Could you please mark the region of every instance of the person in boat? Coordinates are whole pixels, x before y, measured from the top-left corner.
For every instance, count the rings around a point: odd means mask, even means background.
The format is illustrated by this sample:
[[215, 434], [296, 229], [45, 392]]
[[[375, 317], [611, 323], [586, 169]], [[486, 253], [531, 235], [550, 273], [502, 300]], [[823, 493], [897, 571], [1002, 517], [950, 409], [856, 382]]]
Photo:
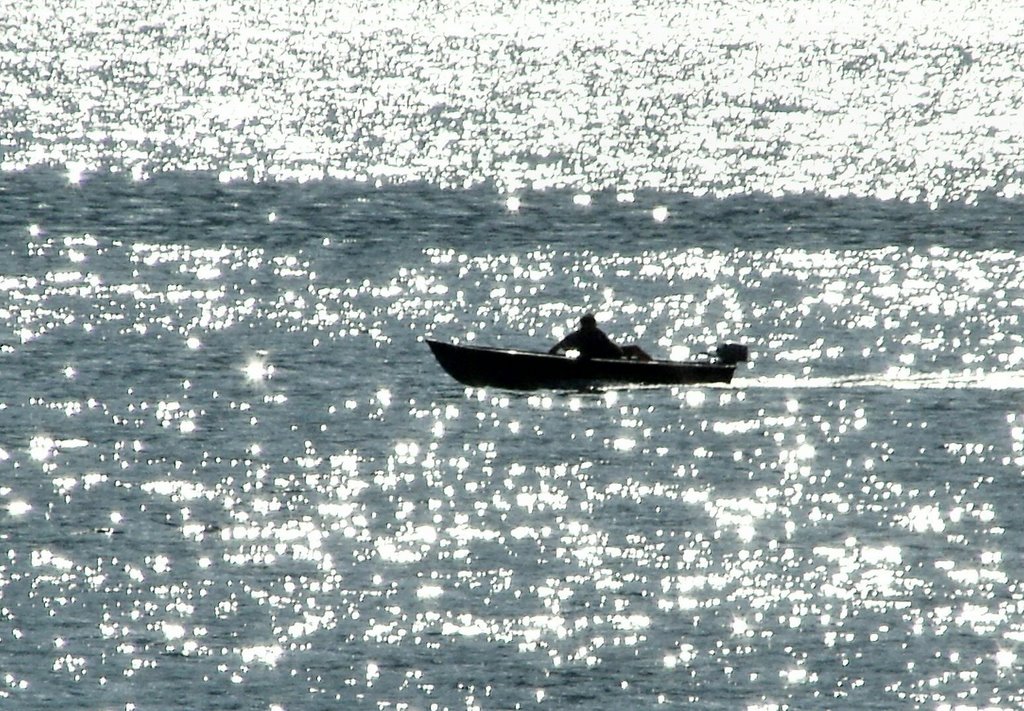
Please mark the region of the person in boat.
[[646, 361], [653, 359], [637, 345], [618, 346], [597, 325], [596, 318], [588, 313], [579, 319], [579, 328], [568, 335], [552, 347], [548, 352], [552, 355], [569, 350], [577, 350], [582, 358], [620, 359], [625, 358]]

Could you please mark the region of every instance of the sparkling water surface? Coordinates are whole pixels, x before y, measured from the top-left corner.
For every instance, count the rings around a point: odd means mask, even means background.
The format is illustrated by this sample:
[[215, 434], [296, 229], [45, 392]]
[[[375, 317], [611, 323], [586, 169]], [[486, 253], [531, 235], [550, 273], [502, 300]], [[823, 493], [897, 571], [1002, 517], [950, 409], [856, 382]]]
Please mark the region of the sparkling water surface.
[[[223, 185], [210, 176], [166, 176], [141, 185], [115, 176], [62, 185], [46, 171], [10, 177], [4, 230], [23, 229], [2, 283], [4, 331], [3, 460], [3, 652], [7, 697], [20, 706], [160, 707], [174, 700], [207, 708], [331, 705], [485, 708], [701, 704], [705, 706], [934, 705], [964, 701], [1009, 708], [1019, 703], [1021, 472], [1024, 444], [1019, 313], [1024, 296], [1020, 255], [1000, 245], [1013, 213], [1002, 202], [971, 210], [796, 199], [699, 200], [658, 195], [623, 204], [609, 193], [582, 207], [567, 193], [537, 194], [513, 212], [493, 193], [296, 184]], [[754, 353], [730, 386], [521, 393], [462, 388], [432, 362], [423, 335], [540, 348], [566, 330], [582, 308], [595, 310], [612, 335], [678, 358], [724, 339], [742, 339]], [[686, 227], [650, 217], [654, 200], [681, 215]], [[934, 222], [974, 245], [942, 247]], [[890, 231], [865, 236], [865, 216]]]
[[8, 100], [0, 111], [0, 170], [56, 162], [78, 172], [110, 165], [141, 178], [167, 170], [210, 170], [229, 180], [297, 179], [418, 180], [454, 188], [490, 183], [507, 192], [555, 187], [632, 190], [646, 188], [712, 195], [813, 193], [939, 203], [992, 193], [1012, 198], [1024, 192], [1024, 5], [993, 0], [958, 2], [787, 0], [729, 3], [598, 0], [586, 3], [525, 0], [496, 7], [469, 0], [216, 3], [182, 0], [17, 3], [0, 1], [0, 67]]
[[[165, 709], [864, 708], [1019, 708], [1022, 704], [1024, 469], [1024, 270], [1021, 9], [1000, 3], [751, 3], [675, 5], [603, 1], [589, 4], [526, 2], [495, 9], [474, 4], [0, 3], [0, 625], [0, 707]], [[459, 386], [433, 360], [423, 338], [540, 349], [560, 338], [586, 309], [616, 338], [677, 360], [733, 339], [753, 352], [730, 385], [520, 393]]]

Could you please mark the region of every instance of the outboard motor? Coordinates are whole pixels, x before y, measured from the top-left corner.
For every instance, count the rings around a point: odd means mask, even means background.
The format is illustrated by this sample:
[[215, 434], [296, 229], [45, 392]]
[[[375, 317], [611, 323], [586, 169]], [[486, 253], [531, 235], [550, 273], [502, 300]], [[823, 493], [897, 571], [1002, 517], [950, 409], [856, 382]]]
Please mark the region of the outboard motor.
[[727, 365], [734, 365], [739, 362], [745, 362], [748, 360], [749, 350], [747, 346], [737, 343], [726, 343], [717, 345], [715, 349], [715, 354], [719, 361]]

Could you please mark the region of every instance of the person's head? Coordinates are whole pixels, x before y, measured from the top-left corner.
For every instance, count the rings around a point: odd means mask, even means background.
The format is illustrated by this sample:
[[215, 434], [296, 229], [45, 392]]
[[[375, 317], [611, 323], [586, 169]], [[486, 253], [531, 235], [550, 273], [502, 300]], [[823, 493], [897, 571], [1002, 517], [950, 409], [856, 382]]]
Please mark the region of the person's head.
[[581, 328], [586, 329], [593, 329], [597, 327], [596, 319], [593, 314], [588, 313], [581, 317], [579, 321]]

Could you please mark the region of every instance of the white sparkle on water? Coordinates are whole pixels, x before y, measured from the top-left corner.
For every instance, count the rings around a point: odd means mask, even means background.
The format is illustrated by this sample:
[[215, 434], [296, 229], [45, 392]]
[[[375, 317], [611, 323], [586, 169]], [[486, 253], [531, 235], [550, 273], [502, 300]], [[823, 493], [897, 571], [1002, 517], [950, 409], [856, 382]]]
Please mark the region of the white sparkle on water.
[[[261, 707], [699, 706], [727, 698], [744, 707], [1021, 705], [1018, 502], [1024, 462], [1022, 272], [1015, 196], [1022, 194], [1020, 7], [994, 2], [935, 8], [878, 2], [856, 5], [606, 3], [579, 6], [529, 3], [482, 9], [465, 3], [230, 7], [184, 4], [9, 6], [1, 197], [13, 236], [0, 289], [3, 341], [0, 626], [5, 671], [0, 696], [14, 708], [72, 697], [88, 707], [143, 707], [146, 690], [192, 689], [212, 707], [244, 698]], [[726, 386], [515, 394], [461, 386], [445, 378], [420, 339], [434, 335], [490, 344], [537, 347], [562, 335], [588, 310], [614, 335], [683, 360], [728, 338], [749, 339], [755, 358]]]

